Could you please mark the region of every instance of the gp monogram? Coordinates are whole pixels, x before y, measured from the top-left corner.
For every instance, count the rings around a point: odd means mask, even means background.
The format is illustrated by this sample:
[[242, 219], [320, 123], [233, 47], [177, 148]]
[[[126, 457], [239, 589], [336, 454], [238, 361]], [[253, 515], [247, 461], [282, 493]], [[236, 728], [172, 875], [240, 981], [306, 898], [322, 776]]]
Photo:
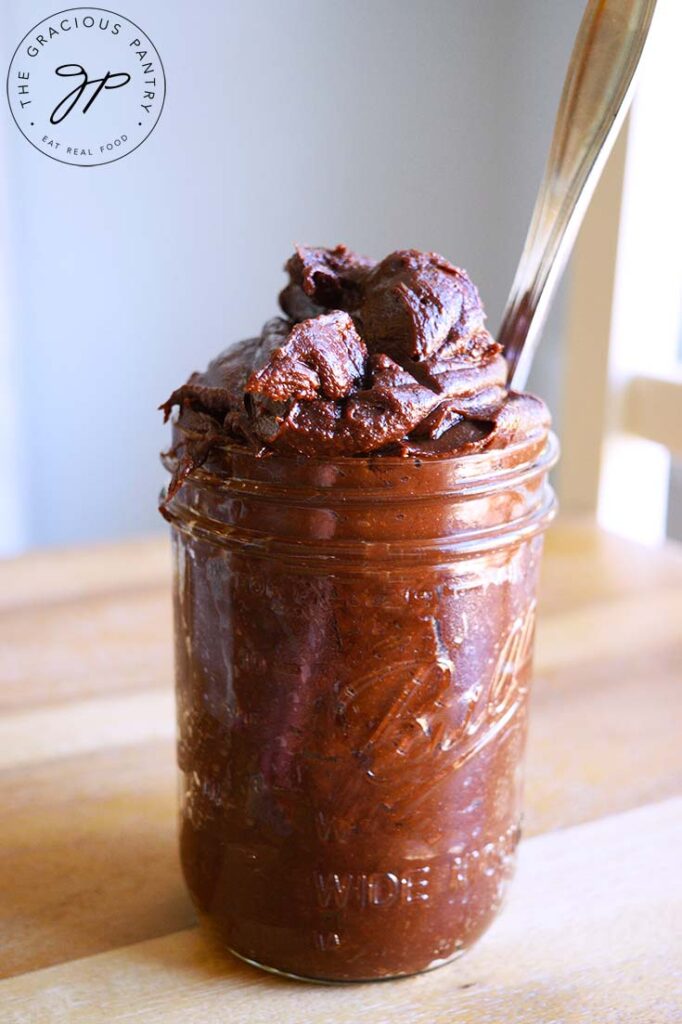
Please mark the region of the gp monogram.
[[36, 149], [59, 162], [80, 166], [95, 166], [115, 161], [136, 150], [152, 131], [160, 117], [165, 97], [165, 74], [159, 54], [149, 37], [129, 19], [103, 8], [84, 7], [65, 10], [46, 18], [28, 32], [15, 51], [8, 71], [7, 94], [11, 112], [19, 130]]

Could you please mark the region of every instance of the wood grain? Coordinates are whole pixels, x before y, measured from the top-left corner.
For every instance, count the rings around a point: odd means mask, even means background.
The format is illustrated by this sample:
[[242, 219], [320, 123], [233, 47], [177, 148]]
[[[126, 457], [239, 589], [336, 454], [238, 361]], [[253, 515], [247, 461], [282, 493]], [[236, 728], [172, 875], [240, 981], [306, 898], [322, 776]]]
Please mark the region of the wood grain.
[[0, 611], [75, 600], [132, 589], [166, 585], [170, 577], [170, 551], [167, 535], [161, 534], [152, 538], [89, 546], [35, 550], [17, 559], [0, 561]]
[[178, 866], [175, 808], [176, 784], [171, 741], [99, 751], [0, 772], [0, 803], [3, 831], [0, 846], [0, 977], [121, 946], [186, 926], [194, 920]]
[[460, 961], [438, 971], [394, 983], [341, 986], [309, 986], [273, 978], [220, 955], [193, 929], [3, 982], [0, 988], [7, 1024], [111, 1024], [122, 1021], [156, 1024], [211, 1024], [225, 1019], [263, 1024], [317, 1024], [321, 1022], [405, 1024], [551, 1024], [678, 1024], [682, 1005], [682, 978], [670, 966], [682, 962], [682, 935], [673, 925], [682, 913], [678, 852], [682, 841], [682, 800], [678, 799], [524, 842], [519, 869], [506, 910], [476, 948]]
[[160, 689], [143, 690], [130, 694], [71, 701], [55, 705], [35, 707], [0, 716], [0, 770], [66, 755], [80, 754], [118, 745], [125, 746], [156, 739], [174, 737], [175, 713], [173, 691], [168, 684]]
[[[592, 967], [579, 951], [574, 975], [564, 963], [561, 927], [549, 881], [538, 898], [525, 868], [527, 896], [547, 903], [532, 926], [549, 946], [536, 949], [545, 974], [524, 977], [526, 946], [535, 951], [535, 938], [521, 935], [523, 923], [505, 924], [520, 899], [516, 894], [490, 939], [510, 928], [509, 948], [498, 946], [470, 988], [458, 988], [447, 971], [391, 986], [368, 986], [372, 1001], [349, 1002], [267, 978], [214, 957], [190, 926], [194, 919], [180, 876], [176, 847], [169, 563], [166, 539], [80, 551], [39, 554], [0, 566], [0, 816], [0, 976], [27, 976], [0, 984], [0, 1008], [11, 996], [13, 1021], [179, 1020], [222, 1021], [226, 1005], [234, 1021], [270, 1020], [285, 1005], [290, 1020], [577, 1021], [672, 1021], [667, 1003], [661, 1012], [635, 984], [638, 977], [661, 979], [674, 963], [660, 891], [648, 894], [661, 913], [660, 965], [645, 949], [639, 966], [623, 967], [633, 952], [591, 948]], [[575, 907], [577, 935], [591, 932], [581, 916], [586, 905], [599, 934], [593, 876], [612, 882], [618, 875], [599, 838], [637, 845], [641, 821], [668, 832], [668, 810], [650, 808], [653, 819], [608, 816], [679, 793], [682, 781], [682, 557], [676, 548], [648, 551], [576, 522], [550, 530], [544, 567], [528, 757], [526, 836], [563, 828], [553, 837], [529, 839], [523, 849], [544, 851], [551, 838], [552, 864], [566, 857], [577, 873], [583, 847], [569, 836], [594, 836], [585, 882], [553, 884]], [[668, 849], [653, 842], [640, 852], [650, 875], [666, 876]], [[639, 928], [640, 895], [632, 895], [632, 919], [621, 892], [626, 931]], [[143, 999], [124, 1008], [124, 978]], [[519, 1015], [531, 991], [538, 995], [533, 1017]], [[428, 992], [428, 1003], [417, 1010], [405, 994]], [[466, 986], [471, 957], [453, 970]], [[607, 978], [605, 1002], [588, 989]], [[545, 853], [537, 853], [535, 872], [541, 882]], [[614, 978], [618, 978], [624, 1000], [617, 1000]], [[595, 820], [583, 830], [566, 827]], [[174, 993], [171, 1007], [164, 986]]]
[[657, 548], [641, 546], [602, 531], [583, 521], [567, 519], [559, 521], [546, 535], [544, 560], [540, 591], [540, 608], [546, 614], [586, 608], [609, 601], [619, 601], [628, 596], [642, 599], [642, 606], [652, 594], [672, 588], [679, 594], [682, 581], [682, 547], [672, 544]]
[[4, 711], [154, 686], [167, 687], [172, 675], [171, 614], [169, 585], [163, 587], [127, 589], [49, 603], [10, 609], [0, 615], [0, 657], [3, 668], [3, 684], [0, 693], [0, 710]]

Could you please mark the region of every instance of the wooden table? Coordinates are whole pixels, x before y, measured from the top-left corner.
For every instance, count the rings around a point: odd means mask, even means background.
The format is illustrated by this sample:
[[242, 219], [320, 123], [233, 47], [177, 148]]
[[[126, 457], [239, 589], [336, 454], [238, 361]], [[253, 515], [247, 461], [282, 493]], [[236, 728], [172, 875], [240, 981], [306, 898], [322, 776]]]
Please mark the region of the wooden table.
[[682, 773], [682, 555], [678, 549], [644, 550], [580, 524], [560, 524], [549, 533], [539, 623], [528, 769], [526, 835], [509, 904], [490, 932], [466, 958], [437, 972], [388, 984], [325, 988], [275, 979], [215, 953], [197, 932], [176, 859], [169, 557], [166, 540], [33, 555], [0, 566], [0, 635], [2, 672], [0, 734], [0, 1017], [3, 1024], [154, 1022], [161, 1024], [387, 1022], [499, 1024], [566, 1022], [659, 1024], [682, 1021], [682, 800], [679, 796]]

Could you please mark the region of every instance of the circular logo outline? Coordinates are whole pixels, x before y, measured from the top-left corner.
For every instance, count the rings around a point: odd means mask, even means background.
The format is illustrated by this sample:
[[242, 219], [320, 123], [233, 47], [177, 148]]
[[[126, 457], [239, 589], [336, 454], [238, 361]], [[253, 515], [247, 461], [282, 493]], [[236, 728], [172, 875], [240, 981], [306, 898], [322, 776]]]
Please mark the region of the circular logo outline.
[[[6, 93], [8, 105], [13, 121], [23, 137], [36, 151], [49, 158], [64, 165], [84, 168], [105, 166], [121, 160], [135, 152], [150, 136], [158, 124], [164, 109], [167, 91], [167, 79], [163, 62], [159, 51], [152, 39], [139, 25], [126, 16], [109, 9], [87, 5], [69, 8], [58, 11], [42, 19], [26, 32], [15, 49], [10, 60], [6, 80]], [[76, 11], [95, 11], [113, 16], [122, 19], [135, 29], [151, 43], [158, 58], [163, 81], [163, 93], [158, 113], [154, 122], [148, 133], [133, 147], [120, 155], [95, 163], [77, 163], [73, 161], [65, 160], [42, 149], [27, 135], [15, 115], [10, 94], [10, 78], [15, 59], [22, 46], [31, 34], [42, 25], [50, 20]]]

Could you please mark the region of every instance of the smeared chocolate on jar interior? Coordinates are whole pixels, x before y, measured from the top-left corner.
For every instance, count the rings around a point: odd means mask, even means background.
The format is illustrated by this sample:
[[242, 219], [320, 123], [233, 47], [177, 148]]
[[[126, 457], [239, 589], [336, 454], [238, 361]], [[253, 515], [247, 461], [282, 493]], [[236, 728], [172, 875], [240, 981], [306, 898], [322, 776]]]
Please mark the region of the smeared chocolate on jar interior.
[[401, 249], [376, 264], [340, 245], [333, 249], [298, 247], [286, 265], [290, 281], [279, 296], [284, 316], [269, 320], [258, 337], [241, 342], [219, 355], [203, 373], [195, 373], [162, 406], [167, 418], [174, 406], [180, 407], [176, 427], [178, 465], [169, 498], [192, 469], [203, 462], [213, 447], [235, 439], [258, 450], [333, 457], [371, 454], [438, 456], [467, 454], [506, 446], [549, 424], [545, 403], [531, 395], [514, 393], [506, 388], [507, 368], [499, 346], [485, 328], [485, 316], [478, 291], [466, 273], [435, 253]]

